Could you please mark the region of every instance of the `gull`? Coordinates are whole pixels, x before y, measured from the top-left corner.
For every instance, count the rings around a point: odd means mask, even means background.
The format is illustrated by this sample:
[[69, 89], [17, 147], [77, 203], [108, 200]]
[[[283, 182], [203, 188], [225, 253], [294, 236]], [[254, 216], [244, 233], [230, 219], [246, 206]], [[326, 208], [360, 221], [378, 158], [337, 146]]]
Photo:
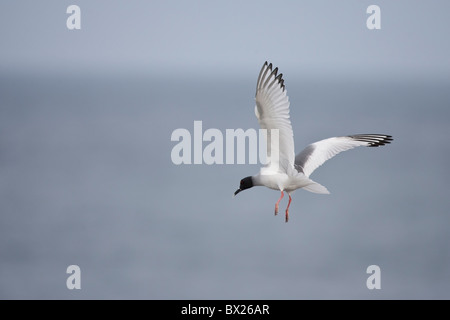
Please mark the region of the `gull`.
[[[278, 68], [272, 69], [272, 64], [266, 61], [261, 69], [257, 80], [255, 113], [261, 129], [267, 129], [267, 154], [270, 158], [270, 162], [260, 169], [260, 172], [255, 175], [246, 177], [241, 180], [239, 188], [235, 191], [234, 196], [244, 190], [257, 186], [263, 186], [282, 192], [275, 206], [275, 216], [279, 210], [279, 204], [286, 191], [290, 197], [285, 213], [285, 222], [289, 221], [289, 208], [292, 200], [291, 195], [294, 191], [301, 188], [310, 192], [321, 194], [329, 194], [327, 188], [309, 178], [312, 173], [325, 162], [341, 152], [361, 146], [376, 147], [388, 144], [393, 140], [392, 136], [384, 134], [358, 134], [328, 138], [309, 145], [302, 151], [295, 156], [293, 131], [290, 119], [290, 103], [281, 73], [278, 75]], [[276, 129], [277, 135], [271, 132]], [[271, 142], [273, 136], [276, 143]], [[275, 140], [278, 135], [278, 141]]]

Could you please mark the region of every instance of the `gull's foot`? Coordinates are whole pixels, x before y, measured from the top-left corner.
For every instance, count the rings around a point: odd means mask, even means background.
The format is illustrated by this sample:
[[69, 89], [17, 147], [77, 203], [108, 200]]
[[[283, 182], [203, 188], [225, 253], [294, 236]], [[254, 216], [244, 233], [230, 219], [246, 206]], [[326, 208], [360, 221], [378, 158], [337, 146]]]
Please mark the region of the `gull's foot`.
[[290, 211], [286, 210], [285, 221], [287, 223], [289, 219], [289, 212]]
[[277, 215], [279, 210], [278, 202], [275, 206], [275, 210], [274, 214]]

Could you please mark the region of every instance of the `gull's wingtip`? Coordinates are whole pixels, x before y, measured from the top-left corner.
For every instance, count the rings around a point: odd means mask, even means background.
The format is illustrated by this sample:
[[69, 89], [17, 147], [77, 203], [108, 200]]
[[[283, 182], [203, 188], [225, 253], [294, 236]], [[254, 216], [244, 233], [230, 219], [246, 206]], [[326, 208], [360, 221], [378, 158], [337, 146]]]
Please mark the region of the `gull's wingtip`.
[[383, 146], [387, 144], [389, 144], [394, 140], [392, 136], [391, 135], [381, 134], [357, 134], [348, 136], [354, 140], [362, 142], [366, 142], [368, 147], [374, 147]]

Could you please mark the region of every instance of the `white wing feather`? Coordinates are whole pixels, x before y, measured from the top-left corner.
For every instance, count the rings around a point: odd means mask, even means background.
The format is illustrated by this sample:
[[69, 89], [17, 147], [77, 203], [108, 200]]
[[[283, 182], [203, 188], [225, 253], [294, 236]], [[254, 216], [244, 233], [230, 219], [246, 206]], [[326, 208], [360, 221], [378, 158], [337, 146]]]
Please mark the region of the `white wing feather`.
[[[294, 166], [294, 161], [295, 157], [293, 131], [290, 119], [289, 108], [290, 104], [281, 74], [277, 75], [278, 68], [272, 69], [272, 64], [268, 64], [266, 60], [263, 66], [258, 77], [255, 100], [256, 99], [255, 114], [262, 129], [267, 129], [267, 155], [272, 158], [268, 168], [281, 172], [285, 172], [285, 166]], [[279, 129], [279, 143], [271, 143], [271, 129]], [[279, 162], [273, 160], [277, 157], [271, 157], [278, 152]]]
[[359, 135], [354, 135], [339, 137], [334, 137], [316, 142], [308, 146], [295, 157], [295, 166], [298, 171], [303, 173], [308, 177], [320, 166], [325, 162], [341, 152], [352, 149], [359, 146], [376, 147], [390, 143], [392, 141], [392, 137], [388, 135], [376, 134], [363, 134]]

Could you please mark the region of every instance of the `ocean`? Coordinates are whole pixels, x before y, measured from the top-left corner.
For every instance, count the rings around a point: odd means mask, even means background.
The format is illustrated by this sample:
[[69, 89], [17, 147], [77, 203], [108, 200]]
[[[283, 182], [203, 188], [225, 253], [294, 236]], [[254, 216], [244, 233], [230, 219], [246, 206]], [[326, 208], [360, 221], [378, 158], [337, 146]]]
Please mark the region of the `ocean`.
[[[243, 75], [236, 78], [197, 77], [193, 79], [121, 74], [96, 75], [82, 73], [77, 75], [51, 74], [2, 74], [0, 81], [0, 299], [450, 299], [450, 207], [449, 194], [450, 79], [328, 77], [307, 78], [293, 75], [285, 83], [291, 103], [291, 116], [297, 153], [308, 144], [331, 136], [364, 133], [390, 134], [395, 138], [391, 145], [378, 148], [360, 148], [340, 154], [313, 173], [311, 178], [327, 187], [332, 194], [320, 195], [298, 190], [293, 194], [289, 223], [284, 222], [285, 197], [280, 205], [280, 215], [274, 216], [273, 210], [280, 193], [258, 186], [232, 197], [242, 177], [258, 173], [259, 165], [250, 164], [176, 165], [171, 161], [171, 150], [177, 144], [170, 139], [174, 129], [183, 128], [193, 132], [194, 121], [202, 121], [204, 129], [259, 129], [254, 113], [254, 78]], [[66, 285], [69, 265], [79, 265], [81, 289], [69, 290]], [[367, 267], [379, 265], [381, 289], [367, 289]]]

